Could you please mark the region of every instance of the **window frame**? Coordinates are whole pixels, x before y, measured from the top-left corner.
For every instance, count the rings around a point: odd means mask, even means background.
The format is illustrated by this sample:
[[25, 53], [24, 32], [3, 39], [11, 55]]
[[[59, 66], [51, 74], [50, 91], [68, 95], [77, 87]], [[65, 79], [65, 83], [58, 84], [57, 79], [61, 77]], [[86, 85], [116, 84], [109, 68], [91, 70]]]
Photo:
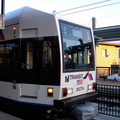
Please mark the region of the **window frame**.
[[[95, 69], [95, 52], [94, 48], [95, 48], [93, 40], [92, 33], [90, 28], [86, 27], [73, 23], [65, 21], [60, 19], [59, 22], [60, 28], [60, 32], [62, 33], [61, 25], [61, 23], [72, 25], [76, 26], [77, 27], [81, 27], [82, 28], [90, 31], [90, 34], [92, 46], [91, 51], [93, 52], [90, 54], [94, 54], [92, 57], [93, 61], [91, 61], [92, 67], [90, 68], [87, 67], [82, 69], [65, 69], [64, 66], [65, 66], [64, 59], [64, 47], [63, 49], [64, 45], [63, 42], [62, 43], [61, 45], [62, 45], [62, 50], [63, 64], [63, 72], [71, 72], [84, 71], [88, 70], [87, 71], [89, 70], [90, 71], [94, 71]], [[62, 42], [63, 40], [63, 38], [62, 34], [61, 35], [61, 40]]]

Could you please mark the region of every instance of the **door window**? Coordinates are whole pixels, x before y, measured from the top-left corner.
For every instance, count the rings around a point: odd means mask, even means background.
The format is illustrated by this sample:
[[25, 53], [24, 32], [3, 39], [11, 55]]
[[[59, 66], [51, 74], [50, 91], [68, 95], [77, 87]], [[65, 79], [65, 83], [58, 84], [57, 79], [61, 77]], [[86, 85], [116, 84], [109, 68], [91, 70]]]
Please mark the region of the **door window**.
[[32, 42], [28, 42], [27, 44], [26, 55], [26, 68], [30, 70], [31, 69], [33, 68], [33, 43]]

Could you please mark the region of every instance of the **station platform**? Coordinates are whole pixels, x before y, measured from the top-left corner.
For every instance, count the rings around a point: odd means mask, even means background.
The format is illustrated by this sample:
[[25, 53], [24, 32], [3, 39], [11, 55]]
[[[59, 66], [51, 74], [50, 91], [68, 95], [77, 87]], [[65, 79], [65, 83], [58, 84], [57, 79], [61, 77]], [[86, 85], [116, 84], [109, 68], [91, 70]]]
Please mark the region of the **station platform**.
[[118, 117], [111, 116], [109, 115], [99, 114], [92, 120], [120, 120], [120, 118]]
[[97, 84], [104, 85], [119, 86], [120, 86], [120, 81], [115, 80], [111, 80], [107, 79], [104, 81], [104, 80], [100, 78], [98, 79], [97, 80]]
[[23, 120], [21, 119], [16, 117], [4, 112], [0, 111], [0, 120]]

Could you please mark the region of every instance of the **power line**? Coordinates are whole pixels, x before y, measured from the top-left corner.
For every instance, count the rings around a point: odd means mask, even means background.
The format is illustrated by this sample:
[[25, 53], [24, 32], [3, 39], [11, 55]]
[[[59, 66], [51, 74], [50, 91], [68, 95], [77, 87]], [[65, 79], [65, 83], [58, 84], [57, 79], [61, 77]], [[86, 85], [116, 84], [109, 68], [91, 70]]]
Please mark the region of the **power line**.
[[110, 0], [106, 0], [104, 1], [98, 2], [86, 5], [73, 8], [61, 11], [57, 12], [56, 14], [57, 14], [68, 11], [76, 9], [85, 7], [90, 6], [97, 4], [99, 4], [105, 2], [112, 1]]
[[92, 19], [91, 19], [85, 24], [83, 25], [89, 26], [87, 25], [91, 24]]
[[79, 11], [69, 13], [61, 15], [62, 16], [69, 15], [70, 14], [74, 14], [80, 12], [82, 12], [90, 10], [99, 8], [108, 6], [112, 5], [119, 4], [120, 2], [116, 2], [116, 3], [109, 4], [100, 6], [87, 9], [86, 9]]

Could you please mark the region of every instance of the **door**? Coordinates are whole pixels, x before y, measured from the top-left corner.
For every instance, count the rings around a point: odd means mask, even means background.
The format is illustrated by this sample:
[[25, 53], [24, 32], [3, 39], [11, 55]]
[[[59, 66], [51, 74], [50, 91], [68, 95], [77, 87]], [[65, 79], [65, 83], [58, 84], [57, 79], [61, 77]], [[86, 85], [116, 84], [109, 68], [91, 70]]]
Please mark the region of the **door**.
[[36, 75], [38, 75], [37, 64], [37, 39], [30, 38], [28, 39], [22, 39], [21, 42], [21, 84], [22, 82], [21, 87], [21, 96], [35, 96], [33, 97], [37, 96], [37, 84], [36, 86], [38, 79], [37, 81], [38, 76]]

